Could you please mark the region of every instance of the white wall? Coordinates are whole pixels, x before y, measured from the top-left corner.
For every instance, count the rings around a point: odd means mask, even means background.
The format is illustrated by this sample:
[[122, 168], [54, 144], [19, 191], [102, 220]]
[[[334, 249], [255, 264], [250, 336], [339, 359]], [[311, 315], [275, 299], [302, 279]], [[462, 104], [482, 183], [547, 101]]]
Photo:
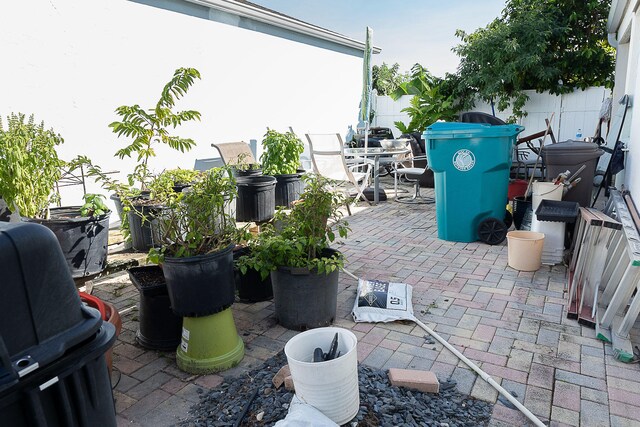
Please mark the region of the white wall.
[[[638, 1], [628, 0], [625, 12], [617, 28], [614, 28], [618, 44], [616, 56], [616, 85], [614, 89], [614, 94], [616, 101], [625, 94], [630, 96], [630, 107], [627, 111], [627, 115], [621, 138], [627, 145], [628, 150], [626, 154], [625, 168], [620, 179], [629, 190], [637, 206], [640, 206], [640, 114], [634, 114], [634, 105], [637, 100], [636, 95], [640, 93], [640, 80], [638, 76], [638, 68], [640, 64], [640, 22], [640, 9], [636, 9]], [[636, 6], [632, 7], [633, 2]]]
[[[601, 87], [593, 87], [584, 91], [580, 90], [560, 96], [532, 91], [526, 91], [529, 99], [524, 108], [528, 115], [520, 119], [519, 123], [526, 127], [523, 136], [546, 129], [545, 118], [550, 118], [552, 113], [556, 113], [551, 127], [557, 140], [561, 141], [574, 138], [578, 129], [581, 129], [584, 137], [593, 136], [595, 132], [601, 106], [604, 99], [610, 95], [610, 91]], [[395, 102], [386, 96], [378, 96], [377, 101], [376, 117], [373, 125], [391, 128], [397, 137], [399, 133], [393, 121], [403, 121], [406, 125], [409, 121], [408, 115], [400, 111], [408, 105], [412, 96], [404, 96]], [[473, 110], [488, 113], [492, 112], [490, 104], [478, 102]], [[496, 111], [496, 116], [506, 120], [512, 113], [510, 109], [502, 112]]]
[[[79, 154], [87, 155], [106, 170], [131, 171], [134, 161], [121, 161], [112, 155], [128, 142], [115, 137], [107, 125], [118, 118], [113, 112], [117, 106], [138, 103], [144, 108], [154, 106], [162, 89], [177, 67], [196, 67], [203, 77], [178, 104], [178, 109], [194, 109], [202, 112], [202, 121], [185, 125], [175, 132], [180, 136], [194, 138], [198, 146], [184, 155], [160, 147], [152, 166], [157, 170], [174, 167], [193, 168], [195, 158], [218, 157], [210, 143], [255, 139], [261, 140], [267, 126], [284, 132], [291, 125], [302, 138], [306, 131], [325, 131], [346, 133], [348, 124], [356, 125], [361, 84], [362, 59], [352, 56], [244, 29], [123, 0], [33, 0], [0, 3], [0, 51], [4, 60], [0, 72], [0, 114], [5, 117], [11, 112], [34, 113], [37, 119], [61, 133], [66, 142], [59, 150], [61, 157], [68, 160]], [[78, 203], [78, 188], [71, 195], [62, 194], [64, 204]], [[90, 184], [89, 191], [102, 192], [96, 186]]]

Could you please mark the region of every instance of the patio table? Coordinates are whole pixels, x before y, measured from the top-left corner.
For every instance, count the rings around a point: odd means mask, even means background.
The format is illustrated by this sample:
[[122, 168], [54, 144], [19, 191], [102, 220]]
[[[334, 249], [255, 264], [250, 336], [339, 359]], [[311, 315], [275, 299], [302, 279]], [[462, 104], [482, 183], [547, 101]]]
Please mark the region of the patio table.
[[360, 157], [368, 159], [373, 159], [374, 163], [374, 199], [373, 204], [376, 205], [379, 201], [379, 178], [380, 158], [385, 157], [395, 157], [402, 154], [407, 154], [411, 152], [410, 148], [392, 148], [388, 149], [379, 147], [370, 147], [365, 150], [365, 148], [345, 148], [344, 152], [345, 156], [354, 157]]

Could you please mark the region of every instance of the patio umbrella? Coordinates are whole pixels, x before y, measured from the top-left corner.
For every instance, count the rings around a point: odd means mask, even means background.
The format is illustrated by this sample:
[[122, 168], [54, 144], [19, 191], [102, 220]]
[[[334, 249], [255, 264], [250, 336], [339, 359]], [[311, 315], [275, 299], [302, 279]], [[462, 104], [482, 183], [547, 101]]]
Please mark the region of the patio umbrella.
[[363, 61], [363, 86], [360, 107], [358, 129], [364, 129], [364, 144], [365, 152], [367, 151], [368, 145], [369, 120], [371, 108], [372, 75], [371, 60], [373, 47], [372, 42], [372, 35], [373, 31], [370, 27], [366, 27], [366, 32], [365, 47]]

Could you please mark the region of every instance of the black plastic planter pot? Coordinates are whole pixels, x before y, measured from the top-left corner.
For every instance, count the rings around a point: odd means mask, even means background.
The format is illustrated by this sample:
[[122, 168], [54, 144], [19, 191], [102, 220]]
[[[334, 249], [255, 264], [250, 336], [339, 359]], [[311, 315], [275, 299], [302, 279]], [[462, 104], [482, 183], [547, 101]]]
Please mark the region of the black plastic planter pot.
[[173, 311], [177, 314], [184, 317], [201, 317], [219, 312], [231, 306], [235, 299], [235, 285], [233, 269], [233, 255], [232, 250], [235, 245], [231, 245], [221, 251], [211, 254], [182, 258], [164, 257], [163, 270]]
[[275, 314], [279, 324], [288, 329], [303, 331], [314, 328], [328, 326], [334, 322], [336, 314], [337, 297], [339, 272], [337, 270], [328, 274], [322, 274], [304, 269], [295, 269], [287, 267], [281, 267], [271, 273], [271, 277], [273, 288], [275, 308]]
[[23, 218], [24, 221], [42, 224], [53, 231], [59, 243], [73, 278], [80, 278], [97, 274], [105, 268], [107, 263], [109, 220], [110, 212], [97, 218], [85, 217], [80, 216], [80, 207], [72, 207], [50, 208], [50, 219]]
[[520, 230], [526, 217], [528, 212], [529, 222], [530, 227], [530, 220], [532, 212], [532, 202], [531, 198], [528, 199], [524, 196], [515, 196], [512, 202], [513, 206], [513, 221], [516, 229]]
[[234, 177], [238, 178], [243, 177], [254, 176], [258, 176], [263, 174], [262, 169], [258, 167], [260, 165], [258, 164], [251, 164], [249, 169], [243, 170], [238, 169], [234, 167], [231, 168], [232, 173]]
[[137, 205], [135, 203], [127, 214], [129, 222], [129, 228], [133, 249], [139, 251], [146, 251], [153, 247], [158, 245], [157, 240], [154, 235], [156, 231], [154, 223], [156, 217], [162, 208], [158, 206]]
[[162, 269], [155, 265], [128, 268], [129, 276], [133, 285], [137, 288], [140, 294], [140, 300], [138, 317], [139, 327], [136, 333], [136, 341], [145, 348], [156, 350], [175, 350], [180, 343], [182, 327], [182, 317], [175, 315], [172, 310], [165, 280]]
[[292, 203], [300, 198], [300, 194], [304, 191], [304, 183], [301, 178], [303, 172], [294, 174], [274, 175], [277, 181], [275, 189], [275, 206], [290, 208]]
[[275, 200], [276, 178], [272, 176], [267, 176], [260, 175], [252, 176], [238, 177], [236, 181], [238, 192], [236, 203], [236, 220], [246, 222], [253, 221], [258, 222], [267, 221], [273, 218], [275, 211]]
[[[240, 270], [234, 266], [234, 270], [235, 284], [239, 299], [242, 302], [257, 302], [269, 300], [273, 298], [273, 290], [270, 276], [263, 280], [259, 272], [253, 269], [249, 269], [246, 274], [242, 274]], [[244, 255], [248, 255], [250, 251], [248, 248], [242, 248], [234, 251], [233, 255], [234, 261]]]

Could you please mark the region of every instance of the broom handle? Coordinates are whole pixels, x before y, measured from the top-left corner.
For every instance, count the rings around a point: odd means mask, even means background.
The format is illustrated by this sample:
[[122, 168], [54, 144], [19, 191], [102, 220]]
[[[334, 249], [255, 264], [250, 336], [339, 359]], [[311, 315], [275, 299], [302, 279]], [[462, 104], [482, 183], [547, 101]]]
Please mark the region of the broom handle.
[[533, 170], [525, 194], [525, 200], [526, 200], [531, 189], [532, 184], [535, 173], [535, 169], [537, 168], [538, 164], [541, 154], [544, 143], [548, 134], [549, 134], [555, 113], [554, 111], [551, 116], [547, 123], [547, 127], [544, 133], [540, 147], [540, 149], [537, 155]]
[[506, 390], [490, 377], [487, 373], [483, 371], [476, 365], [440, 336], [415, 317], [414, 322], [438, 341], [445, 347], [477, 373], [480, 377], [486, 381], [523, 413], [529, 420], [539, 427], [546, 427], [546, 425], [532, 413]]

